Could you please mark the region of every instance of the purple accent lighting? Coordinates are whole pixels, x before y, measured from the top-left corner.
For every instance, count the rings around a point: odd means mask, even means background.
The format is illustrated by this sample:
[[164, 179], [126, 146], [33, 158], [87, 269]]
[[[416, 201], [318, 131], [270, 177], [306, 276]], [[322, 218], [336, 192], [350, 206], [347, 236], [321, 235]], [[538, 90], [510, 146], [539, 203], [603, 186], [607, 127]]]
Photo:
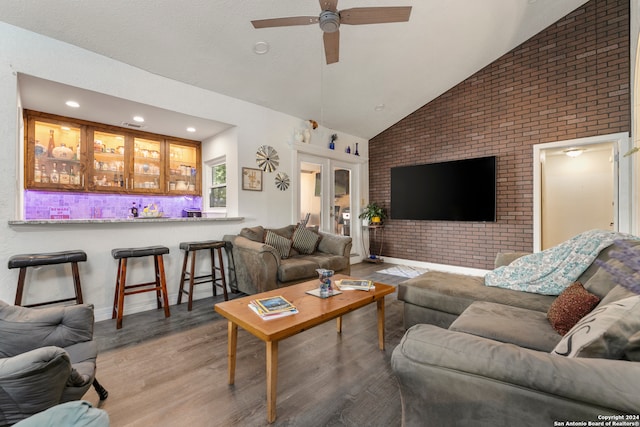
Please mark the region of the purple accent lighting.
[[69, 212], [69, 219], [126, 219], [134, 201], [141, 211], [144, 206], [155, 203], [162, 212], [164, 217], [170, 217], [177, 218], [182, 216], [182, 210], [187, 208], [202, 209], [202, 196], [163, 196], [150, 194], [140, 195], [128, 195], [39, 191], [27, 190], [24, 193], [24, 220], [36, 220], [51, 219], [52, 211], [62, 209]]

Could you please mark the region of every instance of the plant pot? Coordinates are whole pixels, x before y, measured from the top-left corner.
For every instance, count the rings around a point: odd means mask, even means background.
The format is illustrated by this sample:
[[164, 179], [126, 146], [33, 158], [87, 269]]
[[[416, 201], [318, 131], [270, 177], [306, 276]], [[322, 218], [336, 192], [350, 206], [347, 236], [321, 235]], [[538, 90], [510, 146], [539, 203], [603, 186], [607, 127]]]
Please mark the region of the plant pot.
[[371, 223], [374, 224], [380, 224], [381, 222], [381, 218], [379, 217], [372, 217], [371, 219]]

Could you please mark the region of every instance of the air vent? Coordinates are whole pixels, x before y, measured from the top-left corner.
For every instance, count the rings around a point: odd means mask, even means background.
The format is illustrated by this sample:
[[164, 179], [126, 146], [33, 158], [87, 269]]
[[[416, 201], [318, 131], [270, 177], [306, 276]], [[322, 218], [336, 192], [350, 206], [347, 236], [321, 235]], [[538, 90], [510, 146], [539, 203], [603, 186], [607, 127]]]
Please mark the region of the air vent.
[[134, 129], [141, 129], [145, 128], [145, 125], [137, 123], [126, 122], [122, 122], [121, 125], [124, 127], [126, 127]]

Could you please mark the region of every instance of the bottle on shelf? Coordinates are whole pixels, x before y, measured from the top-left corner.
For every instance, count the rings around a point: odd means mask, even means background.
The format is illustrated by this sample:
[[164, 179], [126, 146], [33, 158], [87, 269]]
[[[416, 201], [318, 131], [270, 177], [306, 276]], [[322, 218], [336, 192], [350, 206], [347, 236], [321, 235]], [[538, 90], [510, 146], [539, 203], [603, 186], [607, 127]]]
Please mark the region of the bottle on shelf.
[[53, 162], [52, 171], [51, 169], [50, 178], [50, 182], [54, 184], [58, 184], [59, 182], [59, 174], [57, 170], [57, 163], [55, 162]]
[[67, 170], [66, 163], [62, 163], [62, 167], [59, 176], [60, 184], [70, 184], [70, 176], [68, 171]]
[[48, 157], [53, 157], [53, 151], [55, 147], [54, 136], [54, 130], [50, 130], [49, 132], [50, 134], [49, 141], [48, 145], [47, 152]]
[[44, 183], [49, 183], [50, 181], [49, 175], [47, 174], [45, 164], [41, 165], [41, 182]]
[[34, 182], [38, 183], [42, 182], [41, 181], [42, 172], [37, 158], [35, 159], [34, 174]]
[[124, 181], [123, 176], [121, 173], [119, 176], [119, 185], [120, 187], [124, 187]]
[[78, 185], [77, 179], [77, 175], [76, 174], [73, 166], [71, 166], [69, 176], [70, 174], [70, 184], [74, 185]]

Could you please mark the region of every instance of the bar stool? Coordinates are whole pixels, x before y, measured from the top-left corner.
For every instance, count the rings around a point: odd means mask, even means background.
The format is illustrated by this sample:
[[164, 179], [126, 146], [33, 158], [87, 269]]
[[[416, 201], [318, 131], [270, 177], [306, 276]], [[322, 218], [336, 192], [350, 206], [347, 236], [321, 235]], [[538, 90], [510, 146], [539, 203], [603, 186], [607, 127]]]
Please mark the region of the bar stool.
[[[156, 291], [157, 305], [158, 309], [164, 307], [165, 317], [170, 317], [164, 266], [163, 259], [163, 255], [169, 253], [169, 248], [162, 246], [149, 246], [151, 247], [127, 248], [120, 248], [112, 249], [111, 253], [114, 259], [119, 259], [114, 299], [114, 303], [112, 315], [112, 319], [117, 319], [116, 325], [117, 329], [122, 328], [122, 322], [124, 307], [124, 296], [140, 293]], [[127, 262], [128, 258], [141, 257], [147, 256], [153, 256], [155, 269], [155, 280], [150, 282], [126, 285]]]
[[23, 305], [26, 307], [35, 307], [50, 304], [55, 304], [64, 302], [73, 301], [78, 304], [83, 304], [81, 284], [79, 275], [78, 262], [84, 262], [88, 259], [85, 252], [81, 250], [71, 250], [69, 251], [15, 255], [9, 258], [8, 265], [8, 269], [20, 268], [18, 279], [15, 301], [15, 305], [22, 306], [23, 295], [27, 268], [58, 264], [71, 263], [75, 295], [74, 297], [47, 301], [34, 304]]
[[[188, 294], [188, 311], [192, 310], [193, 295], [194, 285], [198, 284], [211, 282], [213, 289], [213, 296], [217, 296], [216, 286], [222, 286], [225, 302], [228, 298], [222, 253], [222, 249], [225, 248], [225, 241], [211, 240], [209, 241], [181, 242], [179, 246], [184, 251], [184, 256], [177, 304], [181, 304], [183, 293]], [[196, 255], [198, 250], [210, 250], [211, 264], [211, 274], [195, 276]], [[191, 257], [190, 271], [187, 271], [187, 267], [189, 256]], [[184, 284], [188, 279], [189, 285], [188, 291], [184, 289]], [[218, 260], [218, 266], [216, 266], [214, 252], [217, 252]], [[221, 274], [216, 278], [216, 270]]]

